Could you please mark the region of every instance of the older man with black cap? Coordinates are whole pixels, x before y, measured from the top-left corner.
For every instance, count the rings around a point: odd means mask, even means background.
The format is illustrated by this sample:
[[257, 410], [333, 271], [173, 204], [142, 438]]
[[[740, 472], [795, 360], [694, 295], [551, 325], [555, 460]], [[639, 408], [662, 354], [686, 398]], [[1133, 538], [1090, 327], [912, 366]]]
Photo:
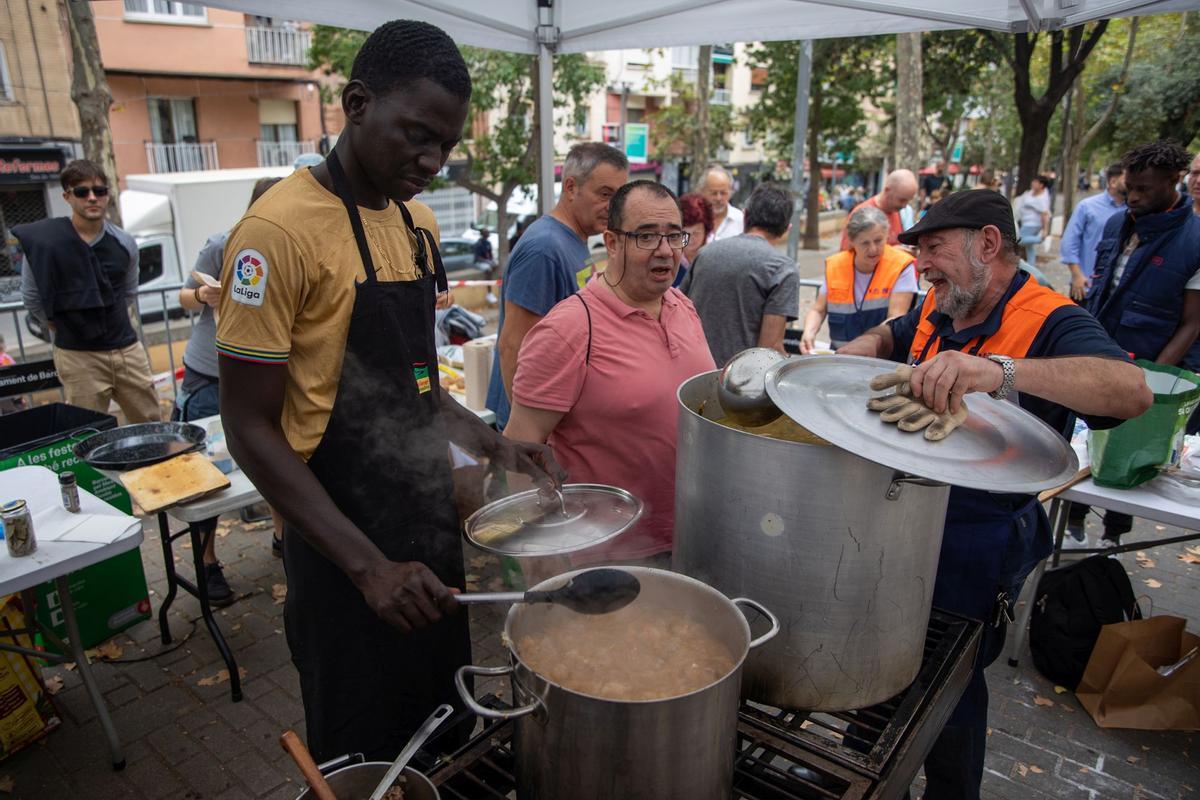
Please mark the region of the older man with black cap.
[[[932, 286], [920, 308], [873, 328], [837, 352], [883, 358], [915, 365], [910, 380], [912, 394], [943, 419], [959, 411], [964, 395], [980, 391], [1016, 402], [1066, 436], [1077, 413], [1093, 428], [1109, 428], [1146, 410], [1153, 399], [1140, 371], [1089, 314], [1066, 297], [1041, 286], [1019, 267], [1020, 251], [1011, 208], [1002, 195], [985, 189], [954, 194], [934, 206], [918, 224], [900, 235], [901, 243], [920, 246], [916, 269]], [[934, 605], [985, 622], [984, 637], [970, 684], [926, 761], [926, 800], [978, 798], [985, 751], [988, 693], [983, 670], [1002, 650], [1006, 626], [1027, 574], [1053, 548], [1046, 514], [1034, 497], [952, 487], [933, 598]]]

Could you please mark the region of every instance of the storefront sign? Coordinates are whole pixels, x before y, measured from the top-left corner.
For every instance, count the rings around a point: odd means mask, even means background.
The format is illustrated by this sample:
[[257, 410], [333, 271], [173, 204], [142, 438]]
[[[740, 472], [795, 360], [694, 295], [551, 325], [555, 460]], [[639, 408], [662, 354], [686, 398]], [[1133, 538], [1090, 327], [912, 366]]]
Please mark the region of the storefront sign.
[[60, 386], [53, 360], [46, 360], [31, 362], [0, 368], [0, 397], [9, 397], [56, 388]]
[[648, 160], [648, 124], [642, 123], [626, 123], [625, 128], [625, 149], [628, 160], [633, 164], [645, 164]]
[[57, 180], [65, 164], [65, 156], [62, 150], [55, 148], [0, 148], [0, 184], [25, 183], [39, 183]]

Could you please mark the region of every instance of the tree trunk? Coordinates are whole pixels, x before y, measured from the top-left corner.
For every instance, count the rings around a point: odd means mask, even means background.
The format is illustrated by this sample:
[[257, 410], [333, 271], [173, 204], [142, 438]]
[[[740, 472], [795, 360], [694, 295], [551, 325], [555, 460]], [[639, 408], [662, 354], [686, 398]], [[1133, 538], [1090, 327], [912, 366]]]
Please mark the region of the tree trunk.
[[[1121, 71], [1112, 90], [1112, 97], [1106, 109], [1090, 128], [1086, 128], [1086, 116], [1084, 88], [1083, 83], [1077, 83], [1074, 97], [1075, 117], [1068, 140], [1067, 164], [1063, 171], [1070, 177], [1070, 186], [1064, 185], [1064, 220], [1068, 220], [1073, 209], [1074, 188], [1077, 177], [1079, 159], [1099, 132], [1114, 116], [1127, 80], [1141, 19], [1135, 17], [1131, 19], [1126, 49]], [[1106, 190], [1107, 186], [1100, 186], [1101, 190]], [[1091, 172], [1089, 159], [1089, 182]]]
[[1085, 92], [1082, 82], [1078, 82], [1073, 89], [1072, 108], [1072, 118], [1069, 122], [1063, 169], [1062, 182], [1062, 210], [1064, 225], [1069, 220], [1075, 204], [1079, 169], [1081, 132], [1086, 124]]
[[121, 223], [118, 199], [118, 180], [108, 115], [112, 102], [112, 96], [106, 80], [90, 2], [68, 2], [66, 2], [73, 65], [71, 96], [77, 107], [81, 125], [81, 138], [85, 158], [99, 165], [110, 179], [111, 197], [108, 208], [109, 217], [116, 225]]
[[1011, 44], [988, 30], [982, 33], [1011, 68], [1014, 84], [1014, 101], [1019, 114], [1022, 130], [1019, 151], [1019, 171], [1016, 194], [1024, 192], [1038, 171], [1049, 133], [1048, 128], [1058, 104], [1072, 87], [1085, 66], [1087, 60], [1107, 28], [1108, 20], [1103, 20], [1086, 26], [1080, 26], [1063, 31], [1051, 31], [1048, 76], [1044, 93], [1039, 97], [1033, 96], [1031, 68], [1039, 34], [1018, 33], [1011, 37]]
[[923, 117], [923, 87], [922, 32], [898, 33], [896, 40], [896, 70], [897, 74], [896, 109], [895, 160], [896, 168], [908, 168], [918, 172], [923, 162], [920, 143]]
[[694, 191], [698, 189], [700, 180], [707, 166], [710, 152], [709, 125], [709, 112], [711, 89], [711, 63], [712, 45], [704, 45], [699, 48], [697, 68], [697, 93], [696, 126], [693, 137], [689, 190]]
[[1019, 171], [1015, 194], [1020, 195], [1029, 188], [1032, 178], [1039, 174], [1042, 158], [1049, 135], [1049, 126], [1053, 113], [1053, 105], [1048, 113], [1040, 107], [1026, 114], [1023, 120], [1021, 137], [1018, 154]]
[[507, 203], [511, 193], [511, 189], [502, 193], [502, 201], [497, 203], [497, 220], [496, 231], [498, 239], [496, 253], [497, 273], [502, 279], [509, 255], [508, 218]]
[[[807, 158], [809, 165], [809, 187], [806, 202], [806, 221], [803, 244], [804, 249], [820, 250], [820, 208], [819, 195], [822, 182], [819, 147], [823, 96], [823, 89], [819, 80], [812, 83], [807, 151]], [[802, 168], [801, 164], [794, 168]]]

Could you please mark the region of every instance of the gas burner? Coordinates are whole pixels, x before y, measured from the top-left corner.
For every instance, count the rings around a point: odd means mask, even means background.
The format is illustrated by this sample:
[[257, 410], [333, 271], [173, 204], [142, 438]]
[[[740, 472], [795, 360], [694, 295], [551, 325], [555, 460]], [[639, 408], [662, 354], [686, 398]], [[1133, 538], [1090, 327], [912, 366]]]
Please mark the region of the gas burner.
[[[981, 624], [934, 608], [931, 615], [921, 669], [911, 687], [890, 700], [865, 709], [843, 712], [808, 712], [776, 709], [751, 702], [743, 703], [739, 716], [733, 797], [739, 800], [831, 800], [857, 798], [888, 800], [904, 796], [938, 733], [967, 685], [979, 644]], [[505, 800], [515, 797], [514, 755], [511, 746], [513, 724], [504, 722], [487, 726], [466, 745], [445, 759], [420, 758], [419, 762], [446, 800]], [[504, 704], [493, 697], [482, 701], [499, 707]]]

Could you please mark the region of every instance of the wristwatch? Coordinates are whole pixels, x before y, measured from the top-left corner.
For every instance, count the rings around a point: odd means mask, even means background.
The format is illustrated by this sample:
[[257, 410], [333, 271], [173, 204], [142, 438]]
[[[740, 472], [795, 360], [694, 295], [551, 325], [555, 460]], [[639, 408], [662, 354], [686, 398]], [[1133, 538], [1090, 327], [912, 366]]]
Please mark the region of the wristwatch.
[[1003, 373], [1002, 385], [996, 390], [989, 393], [992, 398], [1003, 401], [1013, 388], [1015, 383], [1015, 362], [1012, 358], [1002, 355], [990, 354], [985, 357], [997, 363], [1002, 367]]

